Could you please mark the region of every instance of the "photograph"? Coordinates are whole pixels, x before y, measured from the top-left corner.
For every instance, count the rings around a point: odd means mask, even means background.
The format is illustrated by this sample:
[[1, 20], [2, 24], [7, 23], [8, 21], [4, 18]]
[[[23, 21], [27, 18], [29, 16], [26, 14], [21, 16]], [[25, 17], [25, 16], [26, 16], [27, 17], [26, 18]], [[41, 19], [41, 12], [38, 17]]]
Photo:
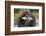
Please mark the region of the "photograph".
[[[11, 5], [11, 33], [13, 31], [22, 31], [35, 30], [41, 30], [42, 28], [42, 7], [40, 6], [28, 6], [16, 5]], [[32, 28], [32, 29], [31, 30], [31, 28]], [[33, 28], [34, 28], [34, 29], [33, 30]], [[20, 30], [18, 30], [18, 29], [19, 29]]]
[[12, 35], [25, 34], [30, 34], [43, 33], [45, 32], [45, 14], [44, 16], [45, 12], [45, 6], [44, 8], [45, 4], [43, 3], [31, 2], [25, 2], [13, 1], [5, 1], [5, 35]]
[[39, 26], [39, 9], [34, 9], [22, 8], [14, 8], [14, 27], [34, 27]]

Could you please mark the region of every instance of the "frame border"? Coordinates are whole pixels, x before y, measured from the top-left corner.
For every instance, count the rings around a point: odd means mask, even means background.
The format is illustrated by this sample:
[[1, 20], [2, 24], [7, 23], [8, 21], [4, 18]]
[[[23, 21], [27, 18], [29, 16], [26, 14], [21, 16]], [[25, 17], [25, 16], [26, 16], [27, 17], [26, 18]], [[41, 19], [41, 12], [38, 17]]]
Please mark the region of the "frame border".
[[[12, 35], [25, 34], [29, 34], [40, 33], [44, 33], [45, 31], [45, 5], [46, 4], [42, 3], [30, 2], [26, 2], [14, 1], [5, 1], [5, 35]], [[10, 18], [11, 14], [10, 11], [11, 13], [10, 9], [10, 5], [20, 5], [33, 6], [42, 6], [42, 30], [38, 30], [26, 31], [21, 31], [11, 32], [10, 29]]]

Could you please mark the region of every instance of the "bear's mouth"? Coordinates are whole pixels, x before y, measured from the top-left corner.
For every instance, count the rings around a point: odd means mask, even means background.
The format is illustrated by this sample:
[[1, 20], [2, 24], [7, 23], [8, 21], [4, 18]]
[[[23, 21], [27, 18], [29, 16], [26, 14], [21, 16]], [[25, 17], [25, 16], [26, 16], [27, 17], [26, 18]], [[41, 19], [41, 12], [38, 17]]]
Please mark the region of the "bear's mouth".
[[27, 20], [28, 19], [29, 20], [33, 20], [33, 18], [31, 17], [22, 17], [22, 19]]

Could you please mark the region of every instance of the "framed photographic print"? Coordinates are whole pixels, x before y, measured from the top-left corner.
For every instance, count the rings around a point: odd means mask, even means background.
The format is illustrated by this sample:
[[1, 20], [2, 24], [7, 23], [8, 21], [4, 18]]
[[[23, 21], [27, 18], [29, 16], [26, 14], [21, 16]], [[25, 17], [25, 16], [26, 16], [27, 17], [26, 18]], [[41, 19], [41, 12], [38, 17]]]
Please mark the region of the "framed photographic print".
[[40, 33], [44, 33], [45, 31], [45, 11], [44, 7], [45, 9], [44, 3], [40, 3], [32, 2], [25, 2], [13, 1], [5, 1], [5, 34], [8, 35], [13, 35], [17, 34], [15, 35], [20, 34], [27, 34]]

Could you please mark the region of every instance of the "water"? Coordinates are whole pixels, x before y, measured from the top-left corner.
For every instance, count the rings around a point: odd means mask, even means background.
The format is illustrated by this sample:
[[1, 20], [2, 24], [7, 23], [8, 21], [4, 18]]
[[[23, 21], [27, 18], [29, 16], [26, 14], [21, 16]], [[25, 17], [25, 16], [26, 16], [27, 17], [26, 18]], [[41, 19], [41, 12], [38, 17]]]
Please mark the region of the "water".
[[34, 17], [36, 18], [36, 26], [39, 26], [39, 18], [38, 17]]

